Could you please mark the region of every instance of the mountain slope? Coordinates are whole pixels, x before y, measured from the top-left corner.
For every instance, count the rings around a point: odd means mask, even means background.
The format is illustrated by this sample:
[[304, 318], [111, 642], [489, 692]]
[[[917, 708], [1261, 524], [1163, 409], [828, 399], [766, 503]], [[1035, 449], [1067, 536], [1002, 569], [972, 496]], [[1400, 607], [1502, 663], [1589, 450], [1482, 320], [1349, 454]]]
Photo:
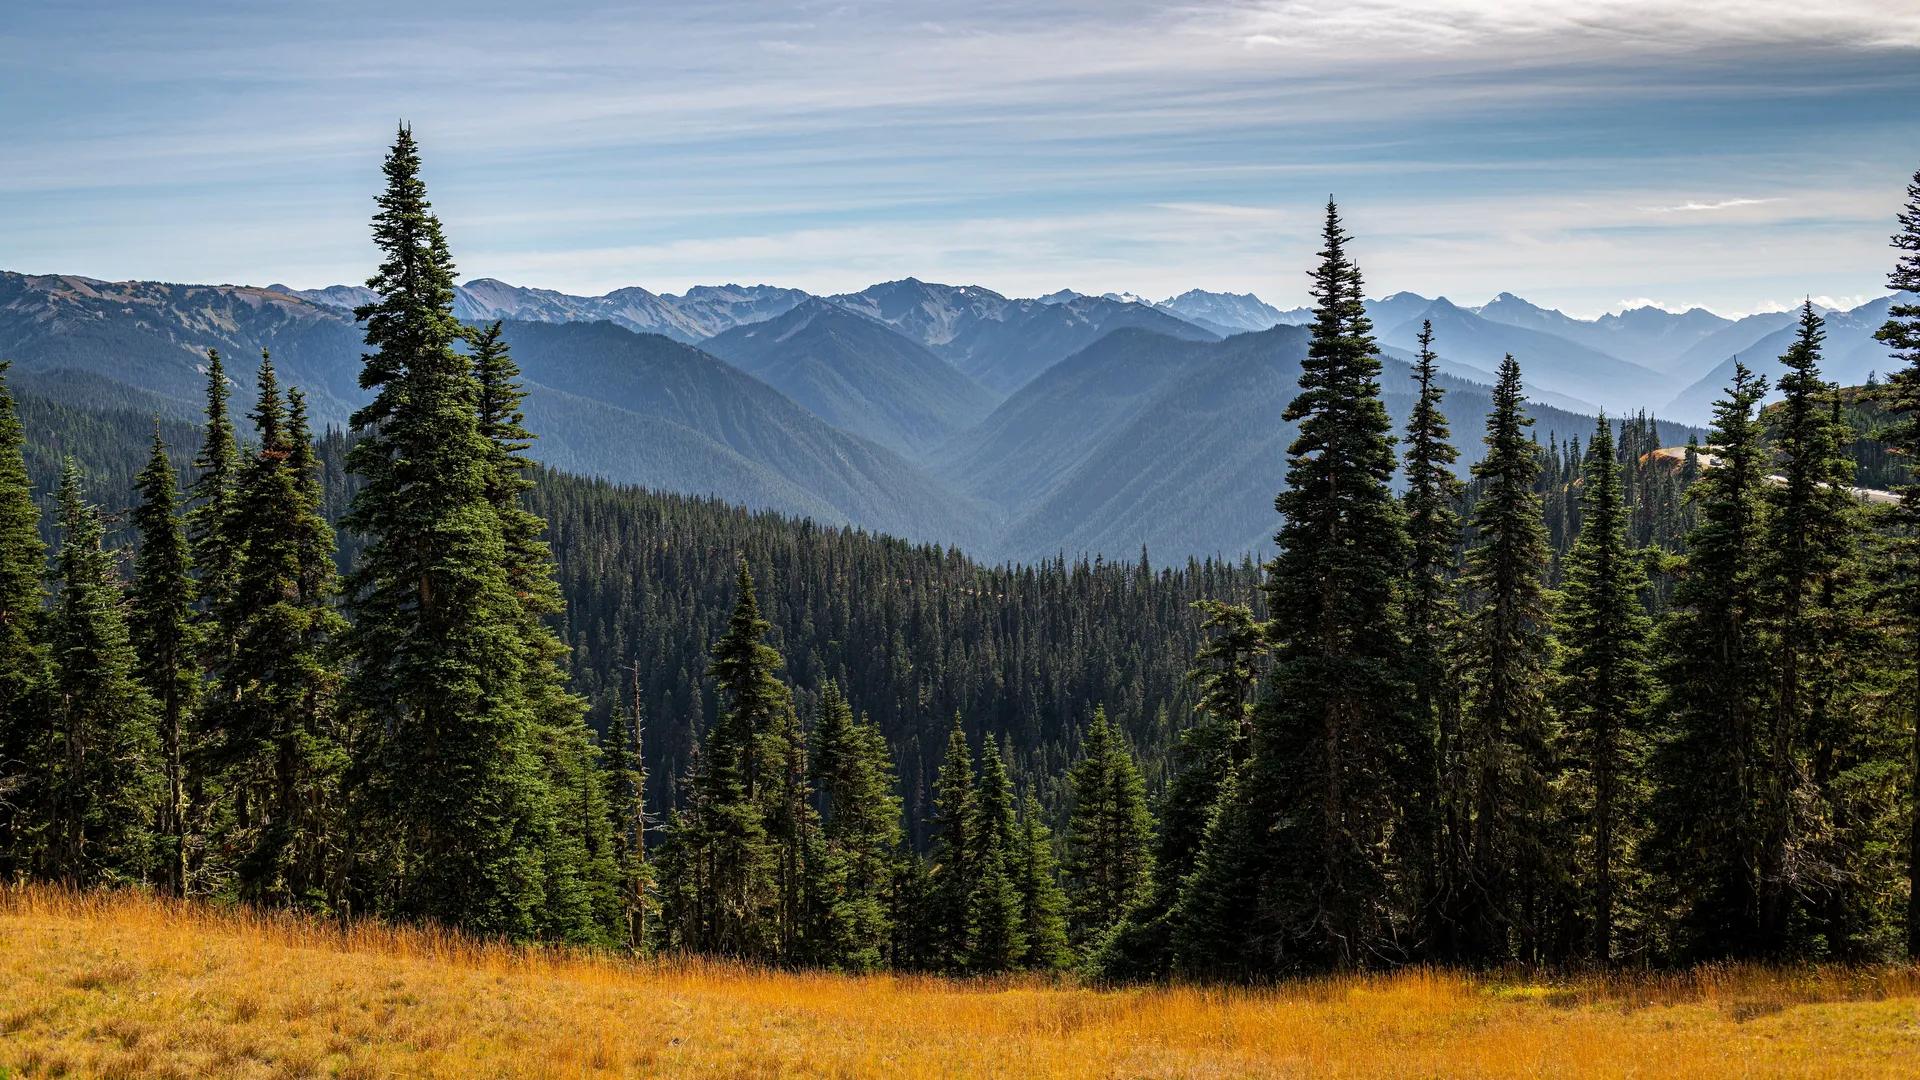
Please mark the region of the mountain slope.
[[1676, 313], [1649, 306], [1630, 309], [1593, 320], [1575, 319], [1557, 310], [1542, 308], [1505, 291], [1488, 304], [1473, 310], [1483, 319], [1547, 333], [1599, 352], [1663, 372], [1671, 372], [1673, 362], [1706, 337], [1733, 325], [1733, 321], [1699, 308]]
[[[507, 333], [527, 379], [527, 414], [541, 437], [531, 451], [535, 459], [612, 479], [677, 491], [718, 494], [749, 505], [941, 542], [982, 543], [993, 515], [952, 496], [939, 483], [892, 451], [834, 428], [767, 385], [706, 354], [658, 336], [636, 334], [610, 323], [515, 323]], [[271, 347], [282, 379], [308, 391], [316, 426], [342, 426], [366, 395], [358, 386], [362, 345], [361, 329], [338, 309], [272, 290], [0, 274], [0, 356], [15, 361], [14, 380], [69, 404], [119, 403], [175, 418], [197, 417], [205, 387], [204, 352], [211, 345], [226, 354], [235, 397], [243, 407], [251, 401], [260, 347]]]
[[1437, 354], [1487, 372], [1497, 370], [1503, 356], [1511, 352], [1521, 363], [1527, 386], [1619, 413], [1655, 408], [1670, 398], [1676, 381], [1667, 375], [1544, 332], [1485, 319], [1442, 298], [1424, 302], [1417, 295], [1402, 293], [1367, 305], [1381, 342], [1412, 351], [1423, 321], [1433, 323]]
[[733, 328], [703, 343], [703, 349], [763, 381], [833, 425], [913, 457], [984, 418], [998, 399], [924, 347], [879, 323], [822, 300], [809, 299], [773, 320]]
[[190, 415], [198, 409], [205, 392], [205, 352], [218, 348], [243, 401], [250, 400], [261, 348], [271, 349], [282, 378], [305, 388], [316, 424], [342, 423], [363, 395], [357, 384], [362, 334], [334, 309], [267, 289], [140, 282], [108, 282], [77, 276], [28, 276], [0, 271], [0, 356], [14, 361], [20, 374], [85, 373], [146, 392], [178, 404], [177, 415]]
[[[1735, 354], [1725, 357], [1670, 401], [1663, 412], [1685, 422], [1704, 423], [1710, 419], [1713, 402], [1721, 396], [1731, 379], [1736, 359], [1774, 383], [1782, 370], [1778, 362], [1797, 335], [1797, 311], [1756, 316], [1739, 324], [1749, 328], [1772, 325], [1776, 328], [1751, 341]], [[1825, 312], [1826, 338], [1822, 347], [1822, 373], [1825, 380], [1843, 385], [1865, 384], [1870, 374], [1884, 375], [1897, 366], [1884, 344], [1873, 337], [1885, 322], [1895, 298], [1890, 294], [1847, 311]]]
[[910, 278], [831, 298], [839, 305], [883, 322], [921, 343], [990, 390], [1005, 396], [1049, 367], [1117, 329], [1136, 327], [1191, 340], [1214, 340], [1221, 336], [1144, 304], [1076, 295], [1062, 299], [1009, 299], [987, 289], [930, 284]]
[[[1264, 549], [1276, 525], [1271, 499], [1284, 479], [1286, 450], [1296, 428], [1280, 418], [1293, 398], [1308, 339], [1307, 328], [1285, 325], [1216, 342], [1184, 341], [1135, 330], [1113, 334], [1055, 366], [1021, 389], [981, 425], [953, 441], [943, 475], [968, 493], [1005, 492], [1011, 517], [999, 546], [1002, 557], [1029, 559], [1089, 549], [1112, 558], [1131, 557], [1144, 545], [1157, 560]], [[1491, 399], [1487, 386], [1448, 378], [1445, 404], [1465, 466], [1480, 456], [1479, 437]], [[1383, 396], [1398, 429], [1414, 402], [1411, 372], [1405, 364], [1389, 358], [1383, 362]], [[1539, 439], [1587, 437], [1592, 418], [1529, 403]], [[1061, 416], [1074, 418], [1068, 425], [1049, 422]]]
[[[594, 297], [571, 295], [554, 290], [511, 285], [493, 278], [477, 278], [455, 287], [454, 314], [469, 323], [508, 320], [544, 322], [574, 322], [609, 321], [636, 332], [655, 333], [692, 344], [726, 330], [782, 314], [808, 295], [800, 291], [769, 286], [696, 286], [683, 295], [657, 295], [643, 288], [627, 287]], [[277, 284], [270, 289], [345, 311], [367, 302], [372, 293], [364, 287], [340, 285], [298, 291]]]
[[[935, 480], [889, 449], [837, 429], [757, 379], [700, 350], [657, 335], [636, 334], [609, 323], [514, 323], [508, 323], [503, 333], [529, 385], [528, 411], [531, 419], [547, 406], [538, 399], [550, 389], [597, 404], [601, 423], [554, 423], [544, 429], [540, 442], [557, 444], [541, 453], [604, 454], [627, 438], [623, 423], [638, 418], [673, 426], [649, 428], [653, 440], [682, 439], [668, 460], [650, 457], [646, 447], [622, 448], [617, 459], [625, 468], [602, 473], [610, 478], [673, 490], [738, 498], [722, 483], [727, 475], [741, 475], [741, 459], [805, 495], [810, 507], [802, 510], [790, 496], [757, 504], [922, 539], [981, 546], [991, 514], [950, 496]], [[729, 471], [721, 476], [691, 471], [691, 464], [721, 464]]]
[[1177, 317], [1218, 331], [1223, 329], [1229, 334], [1264, 330], [1288, 321], [1286, 314], [1266, 303], [1251, 293], [1239, 294], [1211, 292], [1195, 289], [1159, 302], [1156, 307]]

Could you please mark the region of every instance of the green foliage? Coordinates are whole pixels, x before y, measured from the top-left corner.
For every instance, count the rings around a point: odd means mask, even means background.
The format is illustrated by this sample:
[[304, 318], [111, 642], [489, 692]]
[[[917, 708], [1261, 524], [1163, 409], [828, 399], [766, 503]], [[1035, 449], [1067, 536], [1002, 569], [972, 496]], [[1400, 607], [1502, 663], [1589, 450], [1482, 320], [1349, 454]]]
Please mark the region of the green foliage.
[[[1888, 448], [1909, 463], [1920, 461], [1920, 301], [1914, 298], [1920, 291], [1920, 172], [1916, 172], [1906, 191], [1906, 201], [1898, 217], [1900, 228], [1891, 241], [1898, 254], [1887, 282], [1900, 294], [1876, 337], [1888, 346], [1895, 360], [1903, 365], [1889, 379], [1889, 408], [1900, 420], [1887, 437]], [[1904, 796], [1908, 808], [1907, 867], [1906, 953], [1911, 958], [1920, 958], [1920, 660], [1910, 659], [1898, 665], [1909, 729], [1909, 780]], [[1907, 641], [1907, 656], [1916, 656], [1915, 642], [1920, 641], [1920, 483], [1911, 481], [1902, 486], [1897, 518], [1900, 533], [1891, 550], [1895, 560], [1894, 584], [1888, 595], [1899, 620], [1898, 633]]]
[[901, 801], [895, 790], [892, 759], [882, 735], [869, 720], [857, 719], [837, 683], [829, 681], [822, 689], [813, 730], [812, 777], [819, 793], [823, 839], [818, 894], [812, 900], [817, 925], [812, 931], [815, 959], [829, 966], [852, 970], [869, 970], [884, 966], [895, 929], [887, 902], [901, 842]]
[[1067, 899], [1059, 883], [1052, 835], [1046, 824], [1042, 808], [1032, 795], [1027, 795], [1021, 806], [1015, 854], [1011, 869], [1020, 903], [1020, 935], [1026, 944], [1019, 966], [1040, 971], [1058, 970], [1069, 965], [1073, 957], [1068, 930]]
[[35, 788], [32, 754], [45, 722], [44, 699], [39, 695], [47, 661], [42, 639], [45, 557], [25, 456], [26, 436], [6, 377], [8, 365], [0, 362], [0, 880], [10, 880], [27, 866], [31, 808], [45, 798]]
[[1660, 688], [1657, 709], [1662, 729], [1653, 767], [1655, 790], [1648, 858], [1668, 905], [1675, 954], [1686, 957], [1754, 955], [1759, 927], [1759, 886], [1755, 872], [1762, 854], [1756, 802], [1763, 767], [1760, 690], [1766, 683], [1764, 656], [1752, 628], [1760, 598], [1759, 567], [1763, 537], [1762, 458], [1754, 407], [1765, 393], [1766, 380], [1739, 364], [1725, 398], [1715, 403], [1715, 425], [1709, 437], [1717, 463], [1693, 486], [1700, 520], [1687, 538], [1686, 571], [1674, 592], [1672, 609], [1655, 643]]
[[1562, 644], [1555, 687], [1565, 773], [1559, 813], [1575, 818], [1581, 880], [1587, 884], [1578, 916], [1587, 924], [1585, 956], [1602, 964], [1613, 960], [1618, 912], [1633, 899], [1622, 883], [1632, 881], [1633, 858], [1644, 804], [1645, 725], [1649, 686], [1644, 647], [1652, 626], [1640, 599], [1647, 587], [1641, 553], [1628, 545], [1621, 480], [1623, 470], [1615, 455], [1612, 425], [1602, 416], [1588, 446], [1583, 479], [1580, 532], [1567, 564], [1566, 583], [1554, 631]]
[[1083, 739], [1082, 756], [1069, 773], [1070, 805], [1065, 876], [1073, 944], [1084, 953], [1149, 899], [1153, 887], [1152, 818], [1147, 807], [1144, 784], [1131, 751], [1112, 726], [1102, 708], [1096, 710]]
[[188, 880], [187, 793], [187, 762], [201, 688], [200, 627], [194, 608], [198, 589], [192, 575], [191, 551], [180, 510], [177, 475], [157, 429], [149, 462], [137, 479], [139, 501], [133, 517], [139, 540], [131, 589], [130, 641], [138, 661], [138, 677], [156, 704], [156, 717], [165, 790], [156, 814], [156, 830], [161, 842], [162, 877], [170, 892], [184, 894]]
[[78, 466], [67, 464], [59, 492], [61, 542], [52, 577], [56, 591], [48, 621], [48, 721], [32, 741], [27, 754], [40, 804], [34, 843], [38, 874], [84, 886], [141, 880], [154, 866], [153, 826], [163, 784], [157, 770], [153, 702], [139, 682], [112, 553], [102, 547], [104, 528], [97, 509], [83, 500]]
[[[1194, 885], [1242, 900], [1235, 943], [1221, 922], [1184, 931], [1191, 941], [1207, 937], [1205, 953], [1184, 958], [1187, 967], [1279, 969], [1367, 964], [1391, 953], [1399, 936], [1387, 852], [1403, 811], [1400, 801], [1414, 729], [1407, 695], [1407, 658], [1396, 599], [1408, 552], [1404, 517], [1388, 486], [1396, 465], [1378, 380], [1380, 364], [1364, 307], [1361, 275], [1346, 253], [1347, 235], [1330, 200], [1313, 290], [1317, 305], [1298, 395], [1282, 419], [1299, 424], [1276, 508], [1284, 517], [1266, 587], [1276, 662], [1256, 719], [1253, 751], [1241, 789], [1256, 805], [1234, 809], [1211, 827]], [[1221, 910], [1213, 899], [1194, 898], [1189, 911]], [[1224, 882], [1216, 876], [1229, 871], [1252, 879]], [[1218, 843], [1244, 850], [1215, 851]]]
[[1463, 906], [1445, 914], [1460, 927], [1467, 955], [1484, 961], [1542, 960], [1550, 946], [1549, 922], [1564, 868], [1547, 829], [1552, 806], [1551, 718], [1545, 696], [1551, 654], [1549, 601], [1543, 576], [1549, 553], [1540, 500], [1532, 488], [1539, 468], [1535, 446], [1527, 438], [1520, 369], [1510, 355], [1502, 365], [1487, 426], [1485, 457], [1472, 471], [1486, 485], [1472, 516], [1475, 544], [1468, 549], [1462, 582], [1462, 623], [1453, 660], [1462, 694], [1458, 758], [1442, 766], [1460, 787], [1450, 797], [1458, 801], [1458, 834], [1444, 840], [1464, 852], [1465, 886], [1450, 892]]

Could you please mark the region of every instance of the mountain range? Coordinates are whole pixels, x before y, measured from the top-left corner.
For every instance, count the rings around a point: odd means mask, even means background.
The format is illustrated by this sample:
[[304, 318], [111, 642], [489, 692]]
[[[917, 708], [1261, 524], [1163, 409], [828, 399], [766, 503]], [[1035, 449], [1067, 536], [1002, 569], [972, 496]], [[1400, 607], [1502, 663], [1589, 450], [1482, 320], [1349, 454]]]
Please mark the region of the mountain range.
[[[1251, 295], [1190, 291], [1163, 301], [1061, 292], [1031, 299], [907, 278], [832, 297], [767, 286], [698, 286], [676, 296], [629, 287], [591, 298], [481, 278], [458, 287], [455, 314], [471, 322], [502, 320], [529, 391], [526, 407], [540, 461], [561, 469], [960, 546], [983, 558], [1027, 560], [1086, 551], [1131, 558], [1144, 546], [1158, 560], [1258, 550], [1265, 544], [1291, 426], [1282, 421], [1306, 349], [1308, 312], [1280, 310]], [[342, 426], [359, 403], [360, 336], [350, 310], [368, 298], [364, 289], [184, 285], [0, 273], [0, 357], [16, 361], [12, 379], [21, 390], [80, 408], [110, 404], [190, 421], [204, 397], [205, 349], [221, 349], [240, 401], [251, 395], [254, 356], [270, 348], [283, 378], [307, 388], [316, 422]], [[1405, 292], [1367, 302], [1384, 357], [1383, 393], [1397, 422], [1412, 403], [1408, 363], [1422, 322], [1433, 324], [1463, 468], [1475, 458], [1493, 370], [1509, 351], [1522, 361], [1540, 439], [1585, 438], [1596, 414], [1647, 410], [1667, 421], [1703, 422], [1736, 354], [1769, 375], [1792, 327], [1792, 312], [1729, 320], [1708, 312], [1642, 308], [1584, 321], [1504, 293], [1477, 309]], [[1828, 376], [1854, 383], [1889, 363], [1873, 338], [1889, 299], [1829, 315]]]

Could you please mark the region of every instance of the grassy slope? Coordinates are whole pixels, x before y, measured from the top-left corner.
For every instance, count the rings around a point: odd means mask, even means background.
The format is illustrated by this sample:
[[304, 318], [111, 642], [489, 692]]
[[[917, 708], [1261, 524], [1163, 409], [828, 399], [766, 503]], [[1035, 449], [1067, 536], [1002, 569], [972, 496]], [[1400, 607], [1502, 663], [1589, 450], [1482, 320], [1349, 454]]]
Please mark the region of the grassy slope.
[[0, 894], [0, 1075], [165, 1076], [1249, 1076], [1905, 1075], [1920, 1048], [1920, 974], [1911, 969], [1705, 972], [1686, 977], [1541, 986], [1486, 982], [1435, 972], [1297, 983], [1262, 992], [1182, 988], [1105, 991], [1038, 984], [955, 984], [936, 980], [791, 975], [680, 961], [646, 966], [491, 946], [424, 932], [364, 927], [345, 934], [314, 925], [187, 908], [133, 896], [85, 896], [30, 890]]

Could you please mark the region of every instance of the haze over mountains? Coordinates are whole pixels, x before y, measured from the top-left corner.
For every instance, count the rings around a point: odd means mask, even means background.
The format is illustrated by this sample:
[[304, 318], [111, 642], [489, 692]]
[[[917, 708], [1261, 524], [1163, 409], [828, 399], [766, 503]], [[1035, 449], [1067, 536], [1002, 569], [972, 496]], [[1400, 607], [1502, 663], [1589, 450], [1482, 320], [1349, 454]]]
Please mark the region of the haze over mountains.
[[[903, 279], [828, 298], [771, 286], [700, 286], [675, 296], [632, 287], [589, 298], [479, 278], [457, 289], [455, 314], [472, 322], [502, 319], [530, 390], [526, 405], [539, 459], [558, 468], [960, 546], [983, 558], [1028, 560], [1084, 551], [1134, 558], [1144, 545], [1157, 561], [1262, 549], [1274, 527], [1271, 502], [1292, 430], [1280, 418], [1295, 389], [1309, 312], [1278, 309], [1253, 296], [1194, 290], [1157, 302], [1125, 294], [1009, 298], [988, 289]], [[0, 358], [13, 359], [19, 389], [71, 404], [191, 419], [201, 406], [206, 348], [219, 348], [241, 393], [251, 392], [254, 358], [269, 347], [284, 378], [307, 388], [317, 422], [342, 426], [359, 402], [360, 331], [350, 315], [365, 289], [178, 285], [0, 273]], [[1407, 364], [1422, 322], [1431, 320], [1450, 389], [1447, 405], [1465, 464], [1476, 458], [1491, 372], [1509, 351], [1523, 363], [1540, 440], [1587, 436], [1595, 412], [1649, 411], [1664, 421], [1703, 424], [1736, 355], [1770, 377], [1794, 316], [1778, 312], [1732, 320], [1698, 309], [1678, 313], [1647, 307], [1582, 321], [1504, 292], [1479, 308], [1403, 292], [1367, 302], [1386, 362], [1382, 388], [1397, 422], [1411, 402]], [[1889, 300], [1828, 314], [1827, 376], [1851, 384], [1889, 365], [1873, 336]]]

